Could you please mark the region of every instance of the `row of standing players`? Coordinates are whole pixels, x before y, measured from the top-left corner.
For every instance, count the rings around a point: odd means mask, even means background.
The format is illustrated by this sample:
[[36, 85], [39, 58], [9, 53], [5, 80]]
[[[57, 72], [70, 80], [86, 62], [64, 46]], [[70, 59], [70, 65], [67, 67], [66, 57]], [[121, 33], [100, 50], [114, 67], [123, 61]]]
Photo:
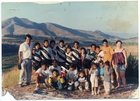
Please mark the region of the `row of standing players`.
[[[73, 88], [74, 85], [76, 90], [77, 88], [77, 87], [82, 91], [83, 86], [85, 86], [85, 90], [89, 90], [89, 80], [90, 82], [92, 87], [92, 94], [96, 94], [99, 94], [100, 90], [100, 86], [98, 87], [98, 79], [99, 81], [99, 85], [103, 84], [104, 73], [103, 58], [105, 63], [106, 68], [109, 68], [111, 64], [107, 60], [109, 59], [104, 59], [104, 52], [100, 50], [100, 47], [93, 44], [91, 45], [91, 49], [87, 49], [87, 51], [84, 47], [80, 48], [79, 47], [79, 42], [77, 41], [74, 42], [74, 48], [72, 48], [68, 45], [64, 45], [64, 41], [62, 40], [59, 41], [59, 45], [55, 45], [55, 41], [53, 40], [50, 41], [50, 47], [48, 46], [49, 44], [48, 40], [44, 40], [44, 45], [40, 47], [40, 45], [37, 41], [35, 44], [35, 48], [33, 51], [33, 63], [32, 61], [33, 69], [36, 76], [37, 74], [37, 90], [39, 87], [39, 81], [43, 79], [47, 85], [55, 88], [58, 86], [60, 90], [67, 85], [68, 85], [67, 89], [70, 90], [74, 89]], [[49, 79], [47, 75], [46, 81], [41, 75], [40, 72], [42, 72], [42, 69], [39, 67], [49, 67], [46, 69], [46, 73], [48, 73], [50, 78]], [[110, 89], [109, 86], [106, 87], [105, 85], [109, 85], [110, 84], [106, 84], [105, 83], [104, 87], [106, 91], [106, 94], [109, 94]], [[107, 79], [107, 83], [111, 81], [111, 76], [110, 78], [106, 75], [105, 77], [109, 79]], [[107, 43], [107, 42], [105, 39], [102, 44]], [[61, 66], [63, 65], [61, 73], [60, 70]], [[96, 92], [96, 86], [98, 89], [97, 93]], [[110, 74], [111, 75], [111, 72], [112, 71], [108, 70]], [[99, 66], [101, 66], [96, 69], [97, 65]], [[78, 75], [78, 71], [79, 73], [79, 78]], [[104, 72], [107, 74], [109, 74], [105, 72], [107, 71]], [[110, 47], [109, 47], [110, 49], [112, 48]], [[57, 59], [57, 60], [55, 59], [56, 57]], [[45, 66], [42, 66], [44, 65], [45, 63]], [[56, 65], [57, 63], [58, 65], [58, 66]], [[42, 65], [41, 64], [42, 61]], [[62, 85], [63, 83], [63, 87]]]

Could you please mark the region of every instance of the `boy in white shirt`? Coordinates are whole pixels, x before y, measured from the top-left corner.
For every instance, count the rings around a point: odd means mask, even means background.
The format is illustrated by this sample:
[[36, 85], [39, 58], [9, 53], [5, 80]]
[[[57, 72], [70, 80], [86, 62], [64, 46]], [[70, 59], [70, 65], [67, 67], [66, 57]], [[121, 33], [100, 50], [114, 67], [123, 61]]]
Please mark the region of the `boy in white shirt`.
[[40, 68], [36, 71], [34, 75], [36, 76], [36, 81], [37, 85], [36, 86], [36, 90], [40, 88], [39, 83], [43, 83], [43, 84], [46, 89], [46, 85], [48, 85], [48, 80], [50, 76], [51, 78], [52, 74], [49, 70], [48, 68], [49, 64], [47, 64], [44, 62], [41, 63], [41, 68]]
[[61, 67], [57, 65], [57, 60], [55, 58], [52, 62], [53, 65], [49, 66], [49, 69], [51, 73], [53, 70], [54, 69], [58, 70], [58, 76], [61, 72]]

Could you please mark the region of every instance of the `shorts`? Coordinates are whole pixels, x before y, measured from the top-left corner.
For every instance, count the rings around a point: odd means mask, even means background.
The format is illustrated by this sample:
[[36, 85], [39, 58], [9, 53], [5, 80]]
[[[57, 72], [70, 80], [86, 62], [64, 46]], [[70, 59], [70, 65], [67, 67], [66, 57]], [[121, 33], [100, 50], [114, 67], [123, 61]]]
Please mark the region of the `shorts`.
[[91, 79], [90, 77], [91, 86], [94, 87], [98, 87], [98, 78], [96, 77], [92, 77]]
[[123, 65], [115, 65], [115, 69], [117, 69], [119, 71], [125, 71], [126, 69], [125, 68], [125, 64]]
[[98, 85], [103, 85], [103, 81], [105, 80], [99, 79], [98, 81]]
[[41, 77], [41, 80], [39, 80], [39, 83], [46, 83], [46, 82], [48, 79], [48, 77]]
[[84, 62], [84, 68], [89, 69], [91, 68], [91, 63], [92, 61], [85, 59]]

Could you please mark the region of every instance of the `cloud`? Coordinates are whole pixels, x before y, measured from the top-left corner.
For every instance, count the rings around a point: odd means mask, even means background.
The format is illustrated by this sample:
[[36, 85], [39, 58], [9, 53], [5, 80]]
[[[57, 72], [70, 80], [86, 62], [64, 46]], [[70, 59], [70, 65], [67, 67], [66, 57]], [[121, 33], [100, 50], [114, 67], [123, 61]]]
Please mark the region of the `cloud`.
[[109, 26], [109, 30], [108, 28], [107, 30], [118, 32], [127, 32], [132, 26], [131, 22], [124, 19], [120, 19], [122, 18], [119, 16], [118, 16], [113, 19], [109, 19], [106, 23], [107, 26]]

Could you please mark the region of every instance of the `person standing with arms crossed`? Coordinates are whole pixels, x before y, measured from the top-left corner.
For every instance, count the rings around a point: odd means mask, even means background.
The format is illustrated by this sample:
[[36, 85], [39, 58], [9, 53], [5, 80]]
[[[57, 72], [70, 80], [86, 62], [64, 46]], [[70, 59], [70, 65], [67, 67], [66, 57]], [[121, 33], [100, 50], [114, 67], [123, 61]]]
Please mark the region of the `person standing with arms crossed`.
[[23, 87], [23, 84], [25, 76], [25, 69], [26, 71], [26, 85], [29, 85], [31, 80], [32, 68], [31, 61], [32, 63], [32, 51], [34, 46], [31, 42], [32, 37], [31, 36], [30, 34], [27, 34], [25, 38], [25, 42], [20, 45], [19, 50], [19, 55], [18, 53], [19, 57], [19, 64], [21, 64], [20, 77], [19, 82], [19, 86], [22, 87]]
[[[109, 61], [110, 62], [110, 66], [112, 66], [112, 60], [113, 58], [114, 52], [112, 48], [113, 47], [108, 46], [108, 42], [105, 38], [102, 42], [102, 43], [104, 47], [103, 46], [102, 50], [104, 54], [103, 62], [106, 63], [104, 62]], [[112, 71], [111, 73], [111, 85], [113, 89], [114, 87], [114, 75]]]

